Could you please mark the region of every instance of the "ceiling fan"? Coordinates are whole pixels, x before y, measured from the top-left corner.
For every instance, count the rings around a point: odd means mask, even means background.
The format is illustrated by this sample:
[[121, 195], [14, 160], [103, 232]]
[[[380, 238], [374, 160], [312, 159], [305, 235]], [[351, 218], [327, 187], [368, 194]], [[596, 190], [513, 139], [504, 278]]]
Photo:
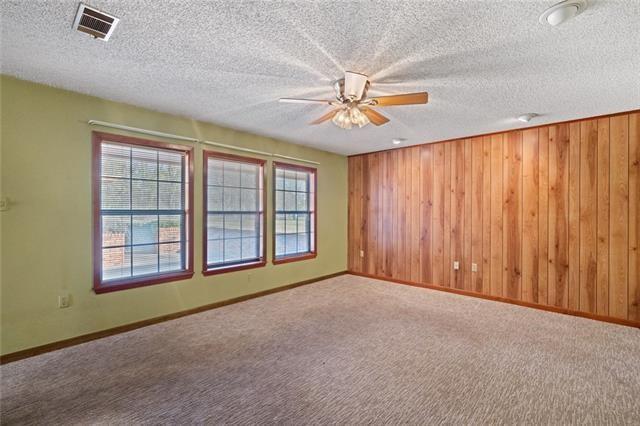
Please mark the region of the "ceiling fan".
[[336, 125], [344, 129], [351, 129], [354, 124], [361, 128], [370, 123], [379, 126], [386, 123], [390, 120], [372, 108], [400, 105], [426, 104], [428, 100], [428, 92], [411, 93], [367, 98], [367, 92], [371, 84], [366, 75], [346, 70], [344, 78], [335, 82], [334, 87], [336, 94], [336, 100], [305, 99], [291, 98], [280, 98], [279, 102], [298, 103], [316, 103], [329, 105], [337, 107], [310, 123], [314, 125], [330, 120]]

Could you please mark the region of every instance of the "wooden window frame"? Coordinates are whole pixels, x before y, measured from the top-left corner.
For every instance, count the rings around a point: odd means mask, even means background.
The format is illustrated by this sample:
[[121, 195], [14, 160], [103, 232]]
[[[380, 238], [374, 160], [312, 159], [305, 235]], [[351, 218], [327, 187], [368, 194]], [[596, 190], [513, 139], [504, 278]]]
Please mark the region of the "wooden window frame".
[[[193, 263], [194, 255], [193, 234], [193, 195], [194, 191], [193, 148], [188, 146], [101, 132], [93, 131], [92, 136], [92, 189], [93, 211], [93, 291], [98, 294], [182, 280], [191, 278], [194, 274]], [[185, 230], [186, 268], [185, 270], [162, 273], [141, 277], [137, 277], [112, 280], [107, 283], [102, 282], [102, 252], [101, 207], [101, 182], [102, 174], [101, 165], [102, 142], [112, 142], [147, 147], [179, 152], [186, 157], [185, 171], [186, 183], [186, 195], [185, 224], [188, 229]]]
[[[266, 265], [266, 247], [267, 243], [266, 238], [267, 231], [266, 224], [267, 196], [265, 171], [266, 160], [251, 157], [247, 157], [210, 150], [203, 150], [203, 215], [202, 238], [203, 245], [202, 266], [202, 274], [206, 276], [263, 267]], [[207, 260], [208, 256], [207, 232], [208, 210], [207, 197], [208, 199], [208, 162], [209, 158], [216, 158], [221, 160], [232, 161], [242, 163], [259, 164], [261, 173], [262, 210], [261, 218], [262, 238], [262, 248], [259, 260], [231, 265], [209, 268]]]
[[[317, 198], [318, 173], [317, 168], [288, 163], [278, 162], [274, 161], [272, 166], [273, 184], [273, 222], [272, 227], [273, 237], [272, 246], [273, 254], [272, 263], [276, 265], [317, 258], [317, 245], [317, 229], [318, 223]], [[313, 174], [313, 213], [314, 217], [313, 226], [313, 250], [307, 253], [278, 256], [277, 258], [276, 253], [276, 195], [276, 168], [287, 170], [300, 171]]]

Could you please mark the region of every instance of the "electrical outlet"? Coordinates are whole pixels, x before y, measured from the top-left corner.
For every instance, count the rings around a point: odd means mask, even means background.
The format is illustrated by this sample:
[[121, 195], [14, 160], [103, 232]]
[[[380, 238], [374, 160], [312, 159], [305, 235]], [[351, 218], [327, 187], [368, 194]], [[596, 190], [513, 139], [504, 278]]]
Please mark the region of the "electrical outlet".
[[364, 256], [364, 250], [360, 250], [360, 257], [363, 258]]
[[458, 261], [454, 261], [453, 264], [453, 269], [455, 270], [459, 270], [460, 268], [460, 262]]
[[472, 263], [471, 266], [471, 271], [474, 272], [478, 272], [478, 267], [477, 263]]
[[61, 308], [68, 308], [70, 305], [70, 295], [66, 294], [68, 295], [59, 295], [58, 298], [58, 307]]

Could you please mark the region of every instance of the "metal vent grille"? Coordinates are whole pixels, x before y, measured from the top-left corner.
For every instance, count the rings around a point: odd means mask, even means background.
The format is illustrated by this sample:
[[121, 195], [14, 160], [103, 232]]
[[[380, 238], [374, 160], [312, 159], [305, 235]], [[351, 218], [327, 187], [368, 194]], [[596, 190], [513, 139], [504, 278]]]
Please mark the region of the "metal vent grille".
[[105, 13], [84, 4], [80, 3], [74, 22], [73, 28], [99, 39], [106, 41], [110, 38], [119, 20], [119, 19], [114, 16]]

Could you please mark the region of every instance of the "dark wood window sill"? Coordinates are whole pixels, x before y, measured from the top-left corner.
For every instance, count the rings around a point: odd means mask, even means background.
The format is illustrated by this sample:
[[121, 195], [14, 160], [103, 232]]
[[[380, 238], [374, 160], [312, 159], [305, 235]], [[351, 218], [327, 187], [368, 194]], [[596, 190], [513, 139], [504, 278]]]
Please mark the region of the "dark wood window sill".
[[115, 280], [110, 282], [102, 283], [94, 287], [94, 292], [99, 294], [146, 286], [169, 282], [189, 279], [193, 277], [194, 272], [190, 270], [186, 271], [181, 271], [158, 275], [154, 275], [150, 277], [144, 277], [122, 280]]
[[272, 263], [275, 265], [305, 260], [312, 259], [317, 257], [317, 253], [313, 252], [314, 253], [307, 253], [296, 255], [291, 255], [274, 258]]
[[215, 268], [207, 269], [203, 270], [202, 274], [206, 276], [212, 275], [216, 275], [231, 272], [257, 268], [266, 266], [266, 261], [260, 261], [228, 266], [223, 266]]

